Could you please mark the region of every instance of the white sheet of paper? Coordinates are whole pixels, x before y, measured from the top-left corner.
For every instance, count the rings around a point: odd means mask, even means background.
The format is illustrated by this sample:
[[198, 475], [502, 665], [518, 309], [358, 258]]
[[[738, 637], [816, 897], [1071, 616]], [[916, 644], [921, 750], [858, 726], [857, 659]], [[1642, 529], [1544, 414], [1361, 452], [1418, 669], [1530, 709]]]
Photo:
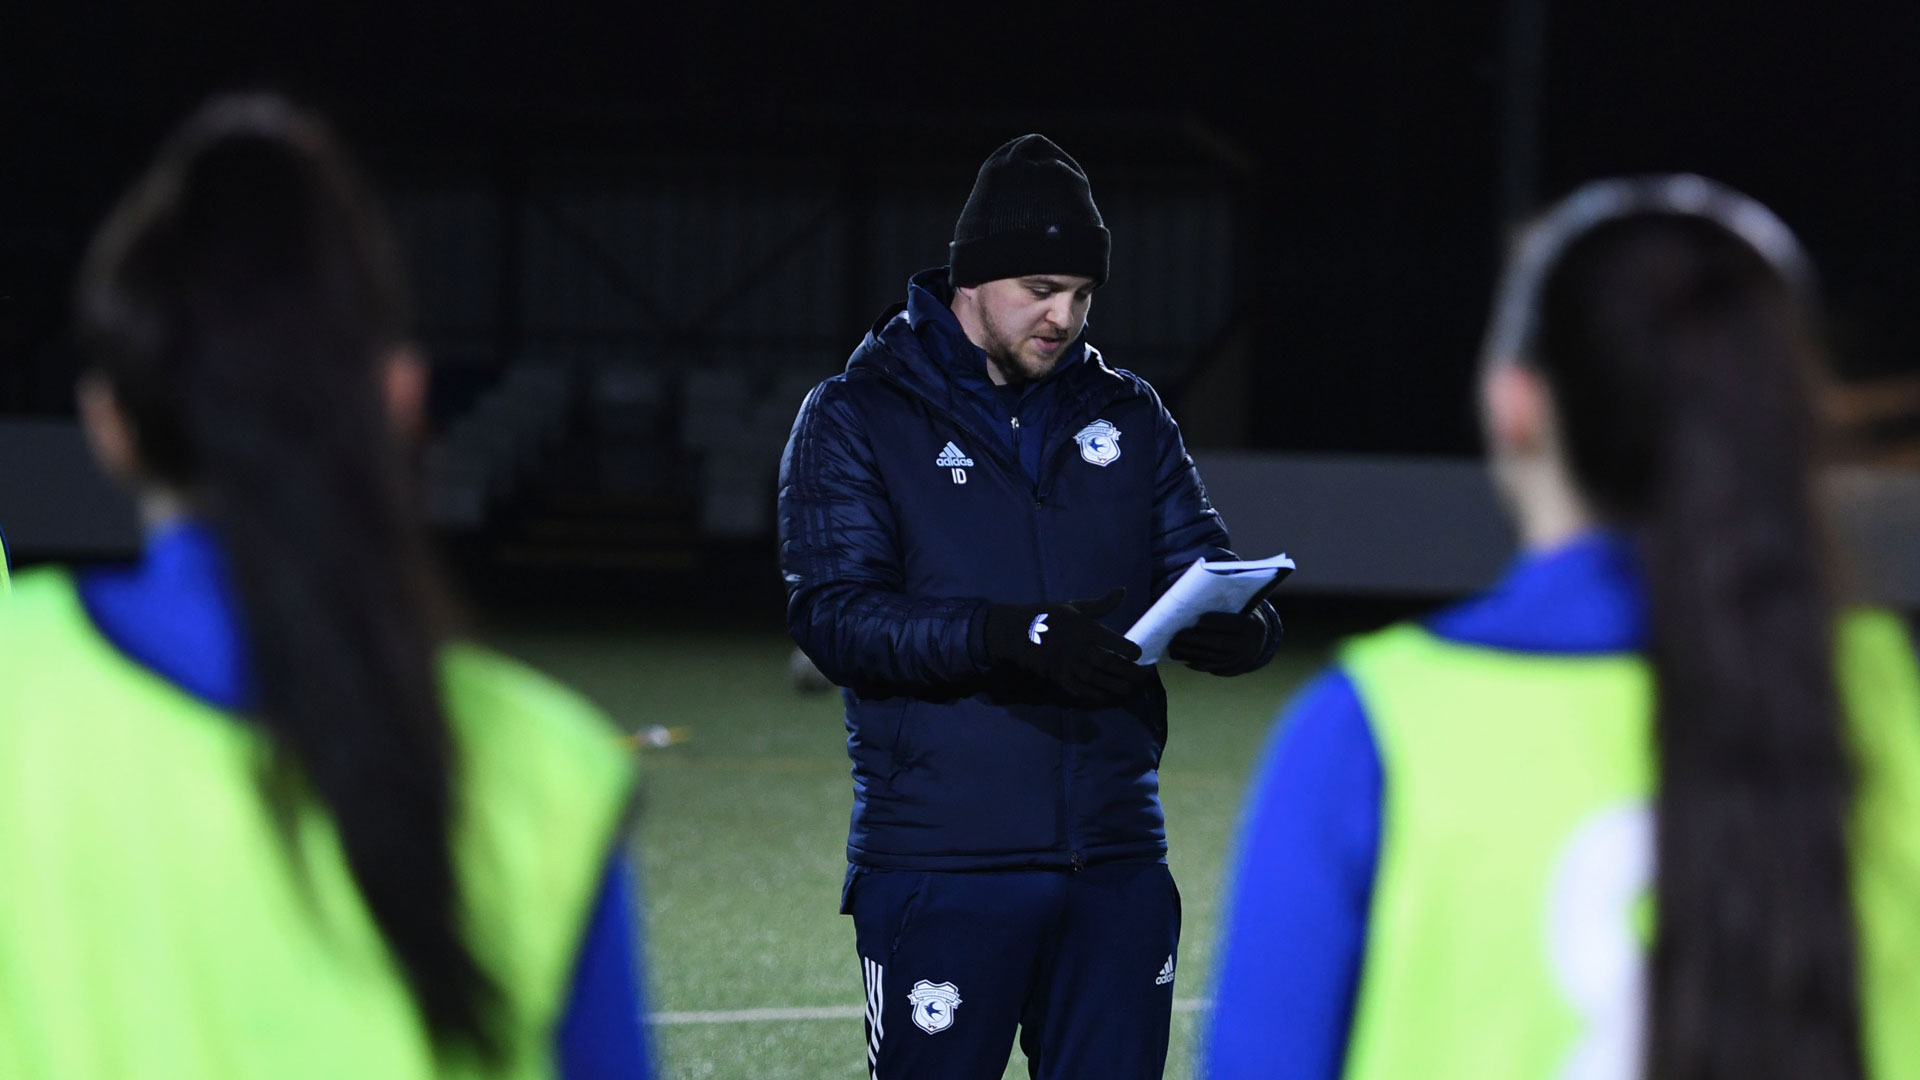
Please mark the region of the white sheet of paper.
[[1124, 635], [1140, 646], [1142, 654], [1137, 663], [1143, 666], [1159, 662], [1172, 638], [1180, 631], [1196, 624], [1202, 614], [1214, 611], [1239, 612], [1275, 578], [1296, 568], [1294, 562], [1284, 553], [1265, 560], [1208, 562], [1204, 559], [1197, 560]]

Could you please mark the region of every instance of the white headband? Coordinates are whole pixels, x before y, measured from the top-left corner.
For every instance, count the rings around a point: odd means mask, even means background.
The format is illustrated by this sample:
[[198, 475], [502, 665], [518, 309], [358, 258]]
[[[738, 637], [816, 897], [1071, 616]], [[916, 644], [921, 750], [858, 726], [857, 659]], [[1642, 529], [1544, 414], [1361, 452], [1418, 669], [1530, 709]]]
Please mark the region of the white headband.
[[1540, 290], [1557, 261], [1575, 241], [1602, 224], [1641, 214], [1673, 214], [1701, 218], [1723, 227], [1759, 253], [1790, 285], [1810, 294], [1814, 285], [1811, 264], [1795, 236], [1780, 219], [1762, 204], [1720, 183], [1690, 173], [1642, 178], [1598, 180], [1584, 185], [1527, 226], [1515, 239], [1496, 297], [1482, 354], [1489, 361], [1520, 359], [1530, 347]]

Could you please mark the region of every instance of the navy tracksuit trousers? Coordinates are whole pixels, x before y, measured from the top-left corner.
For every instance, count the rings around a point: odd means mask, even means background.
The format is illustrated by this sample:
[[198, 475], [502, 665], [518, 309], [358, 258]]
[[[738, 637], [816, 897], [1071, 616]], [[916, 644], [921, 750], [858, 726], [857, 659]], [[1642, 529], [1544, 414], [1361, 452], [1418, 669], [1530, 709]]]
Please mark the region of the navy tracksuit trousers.
[[1077, 871], [932, 872], [851, 868], [842, 909], [853, 917], [866, 985], [869, 1080], [998, 1080], [1008, 1063], [1016, 1028], [1034, 1080], [1160, 1080], [1166, 1062], [1181, 917], [1179, 893], [1164, 862], [1107, 863]]

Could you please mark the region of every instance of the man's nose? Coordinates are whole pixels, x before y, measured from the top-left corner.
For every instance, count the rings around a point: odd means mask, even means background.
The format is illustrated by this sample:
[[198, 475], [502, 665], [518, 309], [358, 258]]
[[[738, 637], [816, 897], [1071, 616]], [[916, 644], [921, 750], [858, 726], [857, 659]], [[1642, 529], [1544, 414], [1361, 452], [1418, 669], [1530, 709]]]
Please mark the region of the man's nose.
[[1072, 325], [1072, 302], [1071, 297], [1056, 297], [1046, 307], [1046, 318], [1053, 327], [1064, 330]]

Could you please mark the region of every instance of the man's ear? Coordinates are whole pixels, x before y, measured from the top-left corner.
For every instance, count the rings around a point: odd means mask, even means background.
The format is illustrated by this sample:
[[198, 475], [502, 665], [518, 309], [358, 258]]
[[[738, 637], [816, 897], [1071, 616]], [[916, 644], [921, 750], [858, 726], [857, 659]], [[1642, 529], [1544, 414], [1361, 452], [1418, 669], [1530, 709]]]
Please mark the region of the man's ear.
[[426, 410], [429, 372], [427, 364], [417, 350], [409, 345], [393, 348], [384, 362], [382, 373], [382, 392], [391, 427], [405, 441], [413, 441], [423, 436], [427, 422]]
[[116, 482], [131, 484], [139, 478], [141, 470], [137, 431], [121, 406], [111, 385], [106, 378], [95, 372], [81, 376], [76, 388], [76, 405], [84, 434], [93, 457], [103, 473]]
[[1551, 399], [1544, 381], [1538, 373], [1518, 363], [1504, 362], [1490, 365], [1481, 379], [1483, 419], [1490, 448], [1503, 453], [1527, 455], [1544, 450], [1550, 426]]

